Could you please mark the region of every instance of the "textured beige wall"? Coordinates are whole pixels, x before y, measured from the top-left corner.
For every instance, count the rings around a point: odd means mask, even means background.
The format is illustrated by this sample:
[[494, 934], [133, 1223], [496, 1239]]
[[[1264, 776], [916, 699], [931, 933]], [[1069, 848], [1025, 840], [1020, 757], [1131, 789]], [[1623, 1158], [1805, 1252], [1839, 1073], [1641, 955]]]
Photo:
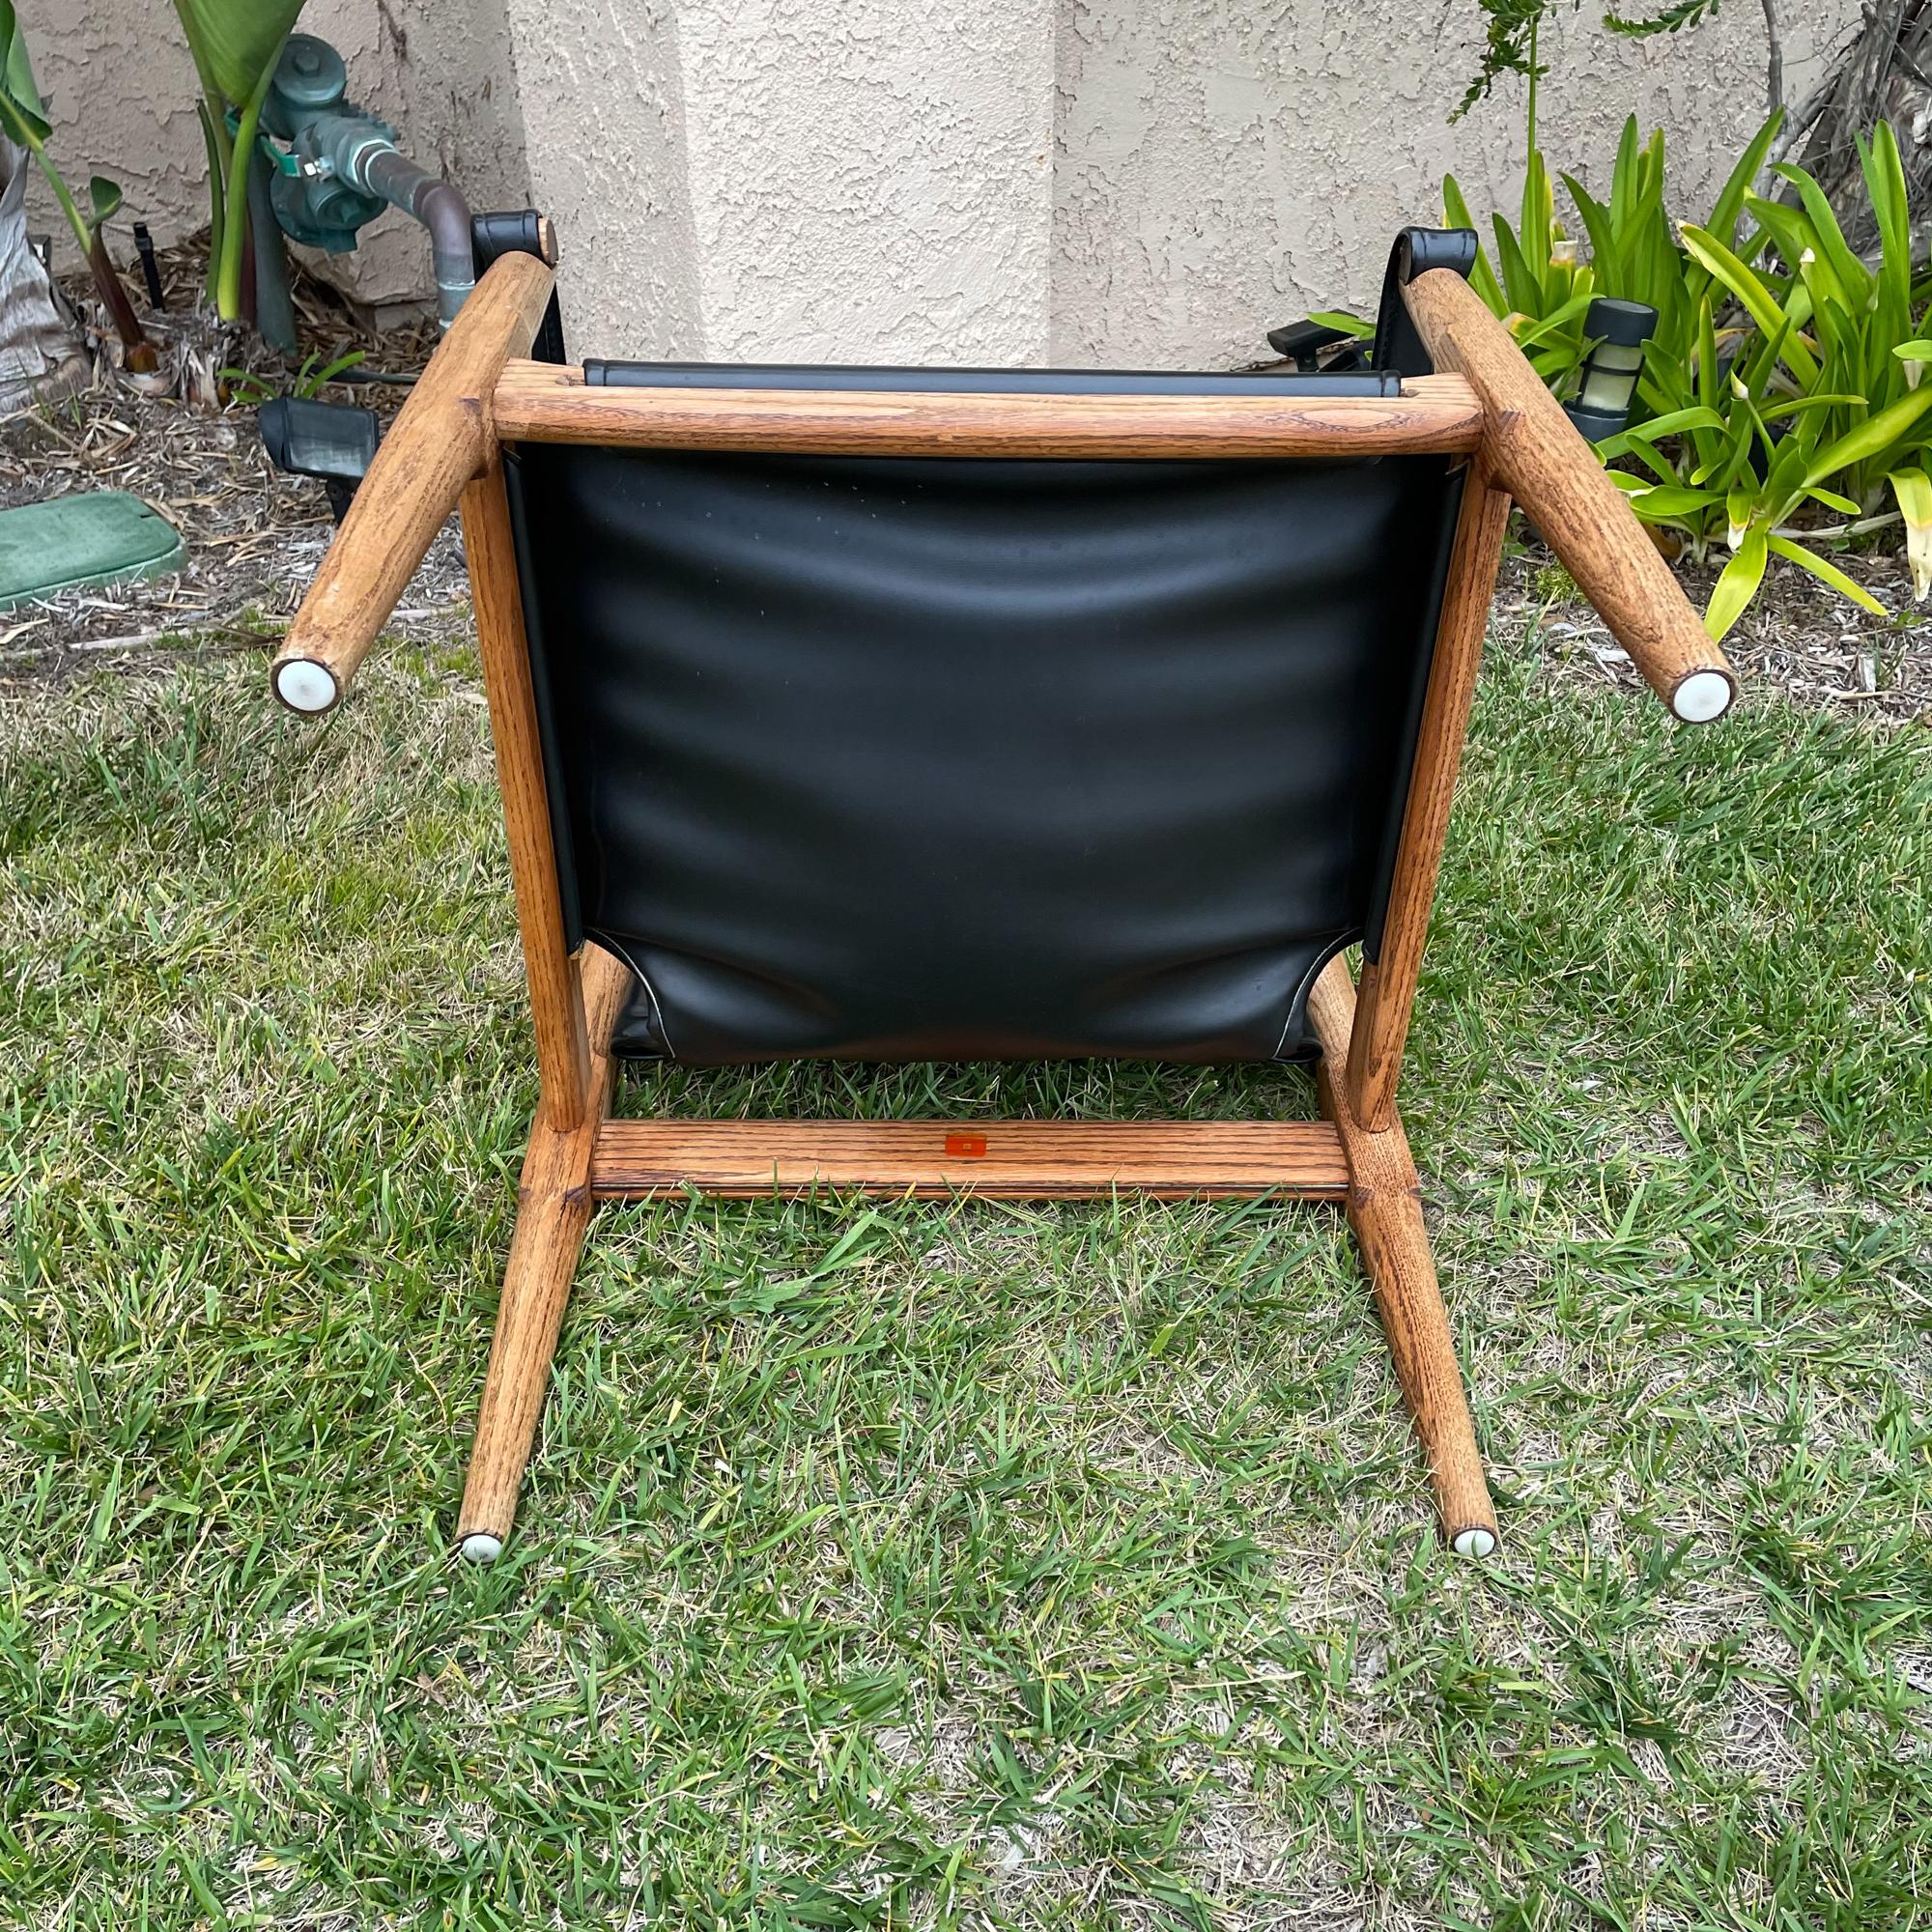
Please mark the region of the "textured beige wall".
[[722, 359], [1023, 361], [1040, 353], [1047, 324], [1051, 230], [1053, 96], [1051, 0], [980, 0], [972, 7], [907, 5], [903, 0], [682, 0], [679, 7], [692, 200], [707, 354]]
[[[975, 9], [902, 0], [314, 0], [302, 21], [349, 55], [353, 89], [483, 206], [537, 203], [558, 222], [571, 345], [578, 353], [773, 358], [1217, 365], [1261, 354], [1264, 327], [1319, 305], [1372, 305], [1390, 238], [1404, 223], [1437, 219], [1439, 176], [1453, 168], [1480, 214], [1520, 193], [1520, 83], [1453, 128], [1446, 122], [1474, 64], [1475, 0], [984, 0]], [[1678, 210], [1703, 206], [1761, 110], [1763, 57], [1759, 11], [1740, 3], [1693, 33], [1639, 44], [1612, 39], [1597, 23], [1600, 0], [1557, 11], [1542, 130], [1552, 160], [1601, 184], [1626, 112], [1666, 128]], [[68, 15], [38, 8], [28, 26], [66, 161], [123, 179], [130, 210], [165, 239], [205, 219], [192, 73], [167, 0], [94, 0]], [[403, 217], [389, 215], [352, 261], [355, 290], [376, 302], [427, 290], [427, 249]], [[1855, 19], [1858, 0], [1821, 0], [1806, 14], [1787, 4], [1787, 86], [1794, 96]], [[34, 225], [55, 226], [43, 195]]]
[[[70, 12], [33, 5], [22, 9], [36, 72], [54, 124], [53, 153], [71, 182], [98, 171], [122, 182], [128, 209], [113, 234], [117, 257], [131, 261], [128, 223], [144, 219], [163, 245], [207, 224], [206, 163], [197, 119], [194, 71], [170, 0], [84, 0]], [[398, 127], [419, 158], [459, 182], [477, 207], [524, 207], [527, 200], [522, 118], [511, 64], [504, 0], [311, 0], [299, 24], [336, 44], [349, 65], [351, 97]], [[408, 218], [391, 213], [370, 227], [356, 252], [330, 265], [328, 272], [362, 299], [378, 304], [426, 296], [432, 288], [426, 240]], [[68, 236], [43, 183], [30, 202], [30, 226]], [[78, 260], [70, 238], [63, 260]]]
[[[51, 125], [50, 152], [69, 183], [77, 186], [97, 172], [122, 183], [128, 211], [119, 229], [117, 252], [128, 252], [127, 221], [144, 219], [163, 243], [206, 221], [204, 148], [194, 110], [197, 89], [193, 67], [169, 0], [111, 0], [109, 5], [84, 4], [58, 11], [24, 0], [17, 11]], [[59, 262], [77, 265], [78, 251], [43, 179], [29, 178], [29, 227], [54, 235]]]
[[686, 165], [686, 115], [680, 63], [679, 11], [667, 0], [507, 0], [511, 36], [527, 141], [531, 201], [555, 222], [561, 255], [560, 289], [567, 341], [573, 355], [697, 357], [704, 353], [696, 248]]
[[1051, 0], [985, 0], [976, 9], [909, 8], [899, 0], [689, 0], [638, 7], [633, 0], [508, 0], [536, 200], [556, 221], [564, 254], [564, 317], [573, 354], [736, 359], [1029, 360], [1044, 347], [1050, 261], [1053, 114]]
[[[1215, 365], [1265, 354], [1264, 328], [1318, 307], [1351, 305], [1372, 315], [1389, 245], [1401, 226], [1440, 221], [1440, 176], [1455, 172], [1480, 222], [1493, 207], [1515, 211], [1521, 185], [1521, 82], [1510, 79], [1461, 124], [1446, 123], [1475, 67], [1475, 0], [1061, 0], [1052, 359], [1071, 364]], [[1541, 142], [1552, 164], [1600, 188], [1626, 115], [1665, 128], [1675, 210], [1702, 212], [1764, 112], [1762, 21], [1758, 8], [1738, 4], [1692, 33], [1634, 43], [1603, 31], [1597, 0], [1577, 13], [1559, 7], [1540, 105]], [[1797, 99], [1821, 56], [1855, 23], [1858, 0], [1821, 0], [1806, 12], [1786, 3], [1786, 91]]]
[[[1217, 365], [1262, 354], [1264, 327], [1320, 305], [1373, 302], [1390, 240], [1402, 224], [1438, 219], [1440, 174], [1457, 171], [1479, 212], [1516, 201], [1520, 174], [1520, 83], [1454, 128], [1447, 121], [1473, 66], [1478, 13], [1467, 0], [992, 0], [976, 10], [875, 0], [509, 0], [538, 201], [559, 218], [573, 344], [590, 353], [828, 359]], [[1704, 202], [1761, 112], [1763, 56], [1758, 10], [1735, 6], [1695, 33], [1636, 44], [1605, 34], [1592, 1], [1556, 14], [1544, 111], [1546, 146], [1558, 163], [1601, 181], [1626, 112], [1665, 127], [1684, 209]], [[1796, 93], [1855, 17], [1857, 0], [1822, 0], [1787, 27], [1788, 84]]]

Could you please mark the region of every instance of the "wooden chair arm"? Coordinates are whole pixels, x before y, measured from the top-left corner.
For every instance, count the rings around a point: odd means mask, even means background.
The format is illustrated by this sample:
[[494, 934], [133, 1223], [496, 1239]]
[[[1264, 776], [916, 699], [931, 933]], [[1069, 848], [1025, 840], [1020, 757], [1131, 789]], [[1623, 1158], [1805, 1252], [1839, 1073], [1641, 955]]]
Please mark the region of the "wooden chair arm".
[[1624, 497], [1506, 330], [1465, 280], [1446, 270], [1423, 272], [1404, 289], [1410, 314], [1437, 369], [1463, 374], [1486, 407], [1485, 454], [1498, 480], [1520, 504], [1648, 683], [1680, 720], [1702, 723], [1722, 716], [1736, 696], [1735, 675]]
[[535, 256], [519, 253], [502, 256], [488, 270], [456, 317], [382, 444], [272, 665], [271, 685], [280, 701], [301, 714], [319, 714], [337, 703], [467, 484], [486, 470], [497, 453], [489, 401], [506, 359], [526, 354], [549, 302], [554, 272]]

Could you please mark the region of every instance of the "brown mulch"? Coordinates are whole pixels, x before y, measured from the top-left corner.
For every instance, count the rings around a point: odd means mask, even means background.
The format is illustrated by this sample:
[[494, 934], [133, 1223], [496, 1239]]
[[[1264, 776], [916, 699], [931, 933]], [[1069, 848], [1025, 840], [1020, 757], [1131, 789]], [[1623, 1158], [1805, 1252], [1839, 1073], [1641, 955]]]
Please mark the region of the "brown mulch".
[[[106, 588], [69, 591], [0, 613], [0, 688], [65, 676], [103, 663], [139, 663], [188, 652], [259, 647], [293, 615], [335, 527], [322, 483], [278, 472], [261, 445], [251, 393], [225, 371], [241, 367], [271, 393], [292, 388], [311, 354], [318, 367], [355, 350], [366, 360], [322, 391], [323, 399], [372, 408], [387, 421], [399, 408], [436, 343], [434, 321], [378, 334], [368, 329], [334, 291], [296, 270], [298, 352], [288, 358], [223, 326], [198, 301], [206, 254], [191, 243], [161, 255], [165, 309], [152, 312], [137, 273], [127, 276], [146, 328], [161, 350], [164, 394], [142, 393], [118, 373], [84, 277], [64, 284], [86, 322], [98, 375], [94, 386], [67, 400], [0, 418], [0, 509], [79, 492], [121, 489], [144, 499], [183, 533], [187, 560], [179, 573]], [[468, 623], [468, 587], [454, 528], [442, 532], [411, 587], [396, 627], [442, 633]]]
[[[281, 475], [262, 450], [252, 403], [233, 399], [222, 369], [241, 363], [272, 392], [292, 386], [307, 355], [323, 363], [355, 349], [367, 360], [323, 393], [392, 415], [436, 343], [435, 322], [373, 334], [334, 290], [296, 270], [298, 355], [287, 359], [218, 326], [197, 300], [206, 257], [192, 242], [161, 256], [166, 310], [142, 317], [162, 347], [164, 395], [136, 394], [96, 337], [97, 384], [71, 400], [0, 419], [0, 509], [83, 490], [121, 489], [141, 497], [182, 530], [188, 557], [182, 572], [145, 582], [68, 593], [0, 614], [0, 692], [104, 664], [138, 664], [192, 651], [261, 648], [292, 616], [334, 528], [321, 483]], [[1873, 618], [1793, 567], [1777, 567], [1725, 646], [1748, 691], [1777, 690], [1801, 704], [1893, 722], [1932, 721], [1932, 608], [1915, 606], [1902, 554], [1882, 551], [1836, 560], [1897, 616]], [[1597, 616], [1534, 540], [1506, 562], [1498, 595], [1498, 621], [1541, 635], [1555, 679], [1635, 686], [1634, 674]], [[468, 630], [468, 589], [454, 526], [441, 532], [395, 615], [398, 634], [442, 638]], [[1684, 570], [1687, 588], [1701, 609], [1716, 571]], [[85, 280], [67, 285], [76, 307], [96, 321]]]
[[[1776, 562], [1756, 599], [1723, 642], [1746, 696], [1774, 690], [1802, 705], [1894, 723], [1932, 722], [1932, 605], [1917, 606], [1903, 554], [1882, 552], [1834, 556], [1833, 561], [1895, 614], [1882, 619], [1863, 611], [1801, 570]], [[1598, 615], [1538, 543], [1506, 561], [1495, 603], [1498, 623], [1539, 633], [1557, 678], [1640, 689], [1640, 680]], [[1687, 565], [1678, 573], [1697, 609], [1706, 605], [1718, 572]]]

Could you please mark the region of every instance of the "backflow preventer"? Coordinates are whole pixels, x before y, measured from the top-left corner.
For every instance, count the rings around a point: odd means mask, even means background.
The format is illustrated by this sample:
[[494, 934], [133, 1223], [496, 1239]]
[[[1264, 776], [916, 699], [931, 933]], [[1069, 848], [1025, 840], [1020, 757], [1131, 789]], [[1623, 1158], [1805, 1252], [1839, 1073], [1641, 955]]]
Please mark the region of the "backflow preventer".
[[[346, 67], [335, 49], [316, 36], [290, 36], [263, 103], [262, 129], [249, 177], [251, 219], [256, 233], [258, 325], [265, 339], [293, 350], [296, 334], [277, 228], [295, 242], [339, 255], [355, 248], [359, 231], [391, 205], [413, 216], [430, 234], [440, 321], [446, 328], [473, 289], [478, 269], [510, 252], [531, 252], [554, 265], [556, 256], [549, 225], [532, 211], [473, 215], [460, 191], [421, 168], [397, 147], [393, 128], [346, 99]], [[284, 472], [322, 478], [338, 520], [374, 455], [381, 431], [371, 410], [286, 395], [262, 406], [260, 425], [269, 455]], [[565, 356], [554, 298], [529, 353], [536, 358], [561, 362]]]
[[263, 103], [261, 151], [270, 171], [268, 193], [275, 222], [290, 239], [333, 254], [353, 250], [359, 230], [391, 205], [404, 211], [429, 231], [440, 319], [446, 327], [474, 285], [470, 211], [460, 191], [416, 164], [397, 147], [395, 129], [347, 99], [347, 71], [341, 57], [327, 43], [313, 35], [291, 34]]

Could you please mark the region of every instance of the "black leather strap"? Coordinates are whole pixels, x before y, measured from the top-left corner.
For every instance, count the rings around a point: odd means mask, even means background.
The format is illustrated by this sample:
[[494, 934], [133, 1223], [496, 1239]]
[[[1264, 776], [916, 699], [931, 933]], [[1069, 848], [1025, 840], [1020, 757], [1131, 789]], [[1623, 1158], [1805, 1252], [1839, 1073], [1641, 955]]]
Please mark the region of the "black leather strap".
[[585, 385], [865, 391], [869, 390], [913, 390], [939, 393], [1050, 394], [1253, 395], [1258, 381], [1292, 394], [1318, 397], [1400, 395], [1400, 378], [1370, 371], [1353, 374], [1130, 372], [1086, 370], [908, 368], [864, 365], [752, 365], [676, 362], [619, 362], [592, 359], [584, 363]]
[[1376, 368], [1404, 378], [1434, 374], [1434, 365], [1408, 313], [1400, 289], [1420, 274], [1440, 268], [1467, 278], [1477, 259], [1478, 240], [1473, 230], [1410, 227], [1402, 231], [1392, 247], [1379, 305], [1373, 359]]
[[[491, 264], [507, 253], [522, 252], [545, 259], [538, 211], [527, 210], [481, 213], [471, 217], [472, 252], [478, 280]], [[530, 359], [558, 364], [567, 362], [558, 298], [554, 289], [530, 350]]]

